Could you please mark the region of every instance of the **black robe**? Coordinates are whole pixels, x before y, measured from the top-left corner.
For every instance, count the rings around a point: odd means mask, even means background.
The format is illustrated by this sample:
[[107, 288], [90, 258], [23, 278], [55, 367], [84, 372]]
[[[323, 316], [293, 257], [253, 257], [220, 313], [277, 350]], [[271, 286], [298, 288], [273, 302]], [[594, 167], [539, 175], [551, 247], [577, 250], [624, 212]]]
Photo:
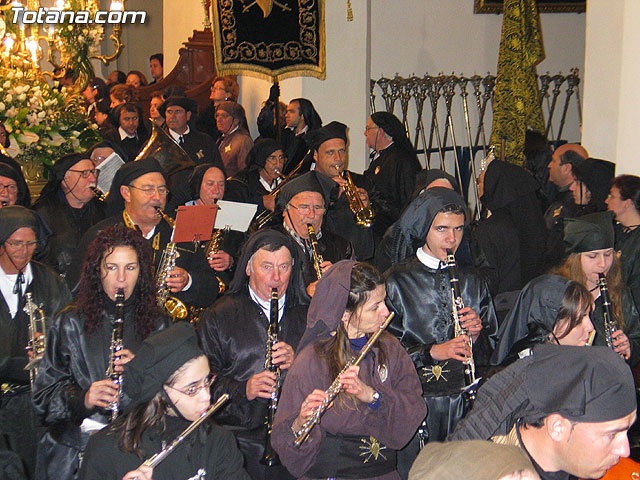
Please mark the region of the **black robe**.
[[80, 239], [85, 232], [94, 225], [104, 219], [104, 205], [96, 197], [79, 209], [72, 208], [68, 203], [61, 190], [57, 192], [46, 198], [41, 197], [36, 203], [33, 208], [45, 221], [53, 233], [47, 240], [47, 246], [44, 253], [45, 257], [39, 257], [45, 263], [49, 265], [64, 277], [71, 263]]
[[[431, 358], [430, 350], [433, 345], [443, 343], [453, 338], [452, 297], [447, 269], [436, 270], [426, 267], [415, 255], [394, 266], [385, 273], [387, 292], [387, 303], [396, 315], [389, 328], [400, 340], [411, 356], [422, 383], [423, 392], [429, 411], [427, 418], [429, 433], [429, 441], [443, 441], [464, 413], [463, 399], [459, 389], [465, 385], [461, 363], [455, 360], [438, 361]], [[469, 269], [459, 268], [459, 283], [464, 305], [471, 308], [479, 315], [483, 325], [483, 329], [474, 344], [473, 350], [476, 369], [488, 365], [493, 346], [492, 337], [497, 329], [497, 321], [490, 293], [484, 281]]]
[[182, 147], [192, 160], [198, 165], [205, 163], [211, 163], [220, 168], [223, 168], [223, 162], [215, 142], [210, 136], [191, 128], [188, 134], [183, 136], [184, 144]]
[[416, 175], [420, 171], [421, 167], [414, 154], [402, 149], [394, 143], [379, 152], [379, 156], [372, 162], [364, 173], [365, 178], [374, 186], [389, 207], [387, 213], [389, 218], [386, 222], [381, 218], [376, 220], [378, 230], [385, 231], [399, 216], [411, 199], [415, 184]]
[[147, 142], [149, 137], [146, 131], [140, 129], [135, 137], [126, 137], [121, 140], [119, 128], [115, 127], [115, 128], [104, 133], [103, 136], [104, 140], [108, 140], [111, 141], [118, 146], [125, 155], [126, 158], [122, 158], [126, 162], [133, 161], [145, 145]]
[[[222, 428], [214, 424], [207, 427], [202, 425], [187, 437], [182, 444], [173, 451], [167, 461], [163, 461], [154, 469], [153, 476], [154, 480], [194, 479], [228, 479], [249, 480], [249, 476], [243, 468], [243, 458], [236, 445], [234, 437]], [[124, 452], [118, 448], [118, 438], [109, 427], [91, 436], [83, 459], [80, 476], [83, 480], [120, 480], [126, 473], [139, 467], [142, 462], [162, 450], [163, 446], [171, 443], [191, 423], [174, 417], [166, 416], [167, 429], [163, 431], [157, 426], [151, 428], [142, 435], [140, 447], [142, 451], [141, 458], [132, 453]]]
[[[217, 301], [201, 315], [199, 334], [202, 346], [209, 359], [211, 369], [217, 376], [212, 386], [212, 397], [216, 398], [223, 393], [229, 393], [232, 397], [216, 416], [216, 421], [233, 432], [245, 457], [247, 470], [253, 479], [264, 478], [266, 468], [257, 463], [263, 454], [265, 443], [265, 420], [267, 415], [268, 401], [260, 398], [248, 401], [246, 395], [246, 384], [249, 378], [265, 369], [268, 319], [261, 308], [250, 298], [248, 289], [242, 293], [228, 294]], [[283, 316], [279, 323], [278, 340], [289, 344], [295, 351], [306, 326], [306, 318], [307, 306], [291, 305], [287, 302]], [[289, 478], [283, 468], [283, 478]]]
[[561, 262], [565, 253], [565, 248], [563, 240], [564, 232], [564, 224], [566, 218], [574, 218], [578, 216], [579, 207], [575, 205], [572, 192], [567, 187], [566, 190], [560, 191], [555, 200], [547, 209], [544, 215], [545, 222], [547, 230], [547, 244], [545, 254], [545, 266], [550, 267], [555, 266]]
[[[84, 398], [92, 383], [105, 379], [110, 356], [110, 345], [112, 336], [115, 306], [102, 294], [98, 295], [105, 303], [102, 322], [92, 334], [85, 331], [85, 320], [78, 312], [75, 304], [71, 304], [58, 315], [49, 332], [46, 351], [40, 365], [37, 379], [32, 394], [34, 408], [48, 428], [38, 447], [37, 479], [71, 480], [77, 477], [79, 465], [79, 453], [84, 450], [90, 434], [81, 432], [80, 424], [87, 418], [107, 424], [106, 411], [96, 408], [89, 410], [84, 406]], [[125, 304], [123, 339], [124, 347], [135, 353], [143, 341], [136, 329], [134, 317], [135, 303], [130, 298]], [[153, 320], [157, 328], [165, 327], [168, 319], [160, 317]], [[130, 400], [124, 395], [121, 399], [121, 408], [125, 408]]]
[[616, 250], [620, 252], [620, 260], [622, 264], [623, 274], [623, 279], [633, 298], [636, 308], [640, 307], [640, 228], [636, 228], [628, 232], [624, 232], [623, 228], [620, 224], [616, 224], [615, 227], [616, 238], [615, 245]]
[[[22, 310], [25, 300], [21, 301], [16, 316], [12, 318], [7, 304], [0, 293], [0, 384], [10, 384], [14, 386], [14, 393], [0, 393], [0, 435], [7, 438], [10, 449], [17, 453], [26, 467], [30, 479], [35, 471], [35, 451], [37, 444], [36, 422], [30, 402], [29, 373], [23, 369], [29, 361], [25, 348], [29, 339], [29, 316]], [[25, 292], [32, 292], [32, 301], [44, 311], [47, 321], [47, 326], [51, 325], [52, 320], [72, 298], [64, 281], [48, 267], [35, 261], [30, 261], [34, 280], [26, 287]]]

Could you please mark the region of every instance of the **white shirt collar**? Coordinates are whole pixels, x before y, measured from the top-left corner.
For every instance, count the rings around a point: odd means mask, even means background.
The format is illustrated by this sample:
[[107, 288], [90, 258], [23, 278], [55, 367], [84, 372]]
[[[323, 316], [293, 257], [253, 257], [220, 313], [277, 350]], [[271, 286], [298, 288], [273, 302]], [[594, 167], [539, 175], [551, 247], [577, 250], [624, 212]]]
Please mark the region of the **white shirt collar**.
[[[258, 304], [263, 311], [267, 319], [271, 318], [270, 317], [270, 310], [271, 306], [270, 301], [266, 301], [261, 299], [249, 285], [249, 292], [250, 296], [255, 303]], [[278, 301], [278, 321], [281, 320], [284, 313], [284, 309], [286, 301], [286, 292]]]
[[135, 135], [130, 135], [121, 127], [119, 127], [118, 130], [120, 137], [120, 139], [121, 141], [127, 138], [135, 138], [138, 137], [134, 134]]
[[[13, 289], [17, 278], [17, 274], [6, 274], [0, 266], [0, 291], [6, 302], [12, 318], [16, 316], [19, 300], [18, 295], [13, 293]], [[22, 286], [22, 293], [26, 292], [27, 288], [33, 280], [33, 274], [30, 262], [25, 268], [23, 273], [24, 275], [25, 282]]]
[[187, 127], [184, 133], [180, 134], [171, 129], [169, 129], [169, 132], [173, 139], [177, 142], [179, 142], [180, 137], [182, 137], [190, 133], [190, 128], [188, 124]]
[[417, 249], [416, 254], [417, 257], [420, 262], [427, 267], [433, 269], [444, 268], [446, 264], [438, 259], [428, 254], [424, 251], [422, 247]]

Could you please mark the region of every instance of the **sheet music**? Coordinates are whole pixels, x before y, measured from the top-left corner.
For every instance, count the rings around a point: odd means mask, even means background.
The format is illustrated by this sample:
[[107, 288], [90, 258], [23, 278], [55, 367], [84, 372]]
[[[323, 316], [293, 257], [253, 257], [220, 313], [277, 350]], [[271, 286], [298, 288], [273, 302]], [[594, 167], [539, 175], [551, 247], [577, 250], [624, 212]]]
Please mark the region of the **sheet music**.
[[224, 228], [228, 226], [232, 230], [243, 232], [247, 230], [257, 210], [257, 205], [254, 204], [219, 200], [217, 204], [220, 208], [217, 213], [215, 221], [215, 228]]
[[124, 163], [120, 156], [114, 152], [96, 168], [100, 171], [97, 182], [97, 186], [101, 191], [105, 193], [109, 192], [115, 174]]

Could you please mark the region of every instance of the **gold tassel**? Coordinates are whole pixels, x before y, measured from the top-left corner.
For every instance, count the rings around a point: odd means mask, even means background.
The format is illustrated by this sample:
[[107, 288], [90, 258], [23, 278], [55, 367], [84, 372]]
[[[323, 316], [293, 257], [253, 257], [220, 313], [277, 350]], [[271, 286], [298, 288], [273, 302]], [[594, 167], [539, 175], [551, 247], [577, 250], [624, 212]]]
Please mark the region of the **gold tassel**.
[[353, 12], [350, 0], [347, 0], [347, 21], [351, 22], [352, 20], [353, 22]]

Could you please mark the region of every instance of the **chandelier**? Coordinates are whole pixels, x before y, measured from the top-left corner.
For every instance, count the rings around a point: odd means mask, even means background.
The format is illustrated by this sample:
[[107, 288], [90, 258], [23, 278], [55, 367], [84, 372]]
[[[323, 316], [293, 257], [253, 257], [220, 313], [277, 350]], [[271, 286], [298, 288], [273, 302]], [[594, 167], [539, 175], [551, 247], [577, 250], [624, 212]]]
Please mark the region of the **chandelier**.
[[[109, 37], [113, 45], [113, 54], [101, 54], [101, 46], [104, 39], [104, 22], [96, 22], [96, 14], [99, 10], [98, 0], [14, 0], [11, 4], [0, 7], [0, 62], [3, 67], [41, 74], [58, 80], [71, 72], [75, 79], [74, 90], [78, 92], [84, 89], [87, 83], [94, 75], [91, 59], [98, 59], [105, 65], [118, 58], [124, 47], [121, 40], [122, 28], [120, 23], [113, 23], [113, 32]], [[109, 18], [124, 14], [126, 0], [112, 0], [108, 11]], [[42, 71], [42, 60], [46, 49], [46, 61], [53, 67], [52, 71]]]

